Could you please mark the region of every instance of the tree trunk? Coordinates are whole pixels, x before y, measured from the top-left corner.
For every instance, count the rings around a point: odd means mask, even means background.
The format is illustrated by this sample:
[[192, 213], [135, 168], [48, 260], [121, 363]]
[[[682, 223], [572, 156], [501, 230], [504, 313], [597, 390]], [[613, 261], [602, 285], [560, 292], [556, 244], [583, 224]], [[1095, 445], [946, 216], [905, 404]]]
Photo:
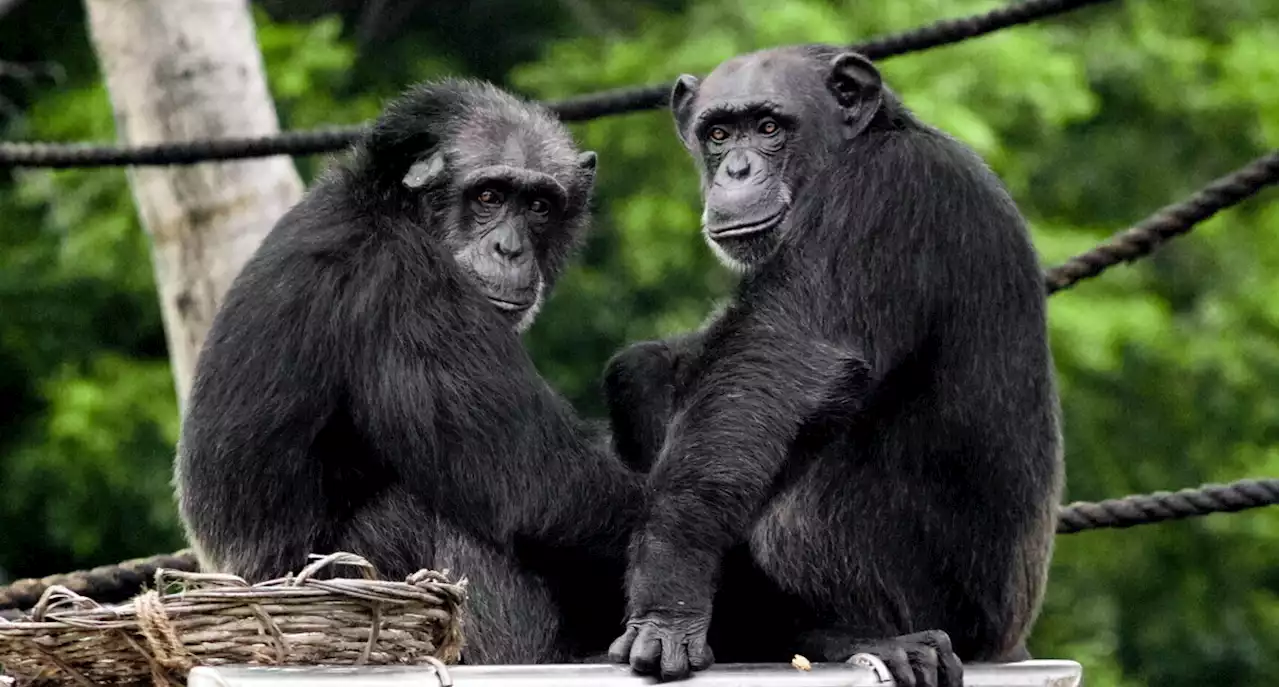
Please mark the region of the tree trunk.
[[[276, 112], [268, 90], [247, 0], [86, 0], [91, 35], [112, 100], [119, 140], [129, 144], [268, 135], [279, 132]], [[140, 167], [129, 170], [130, 183], [141, 220], [152, 238], [153, 259], [179, 403], [185, 402], [198, 352], [225, 291], [277, 219], [298, 200], [304, 188], [290, 158], [282, 157], [170, 167]]]

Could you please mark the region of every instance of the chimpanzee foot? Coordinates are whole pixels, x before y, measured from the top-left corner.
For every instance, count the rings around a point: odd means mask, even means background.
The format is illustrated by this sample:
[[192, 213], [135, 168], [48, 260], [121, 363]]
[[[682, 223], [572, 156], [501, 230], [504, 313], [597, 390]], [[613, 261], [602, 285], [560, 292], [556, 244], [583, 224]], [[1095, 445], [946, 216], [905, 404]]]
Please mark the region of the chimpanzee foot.
[[836, 643], [831, 636], [818, 642], [820, 660], [831, 662], [847, 662], [859, 654], [868, 654], [879, 659], [888, 670], [897, 687], [963, 687], [963, 665], [953, 650], [949, 637], [944, 631], [926, 631], [892, 638], [869, 640], [842, 640]]

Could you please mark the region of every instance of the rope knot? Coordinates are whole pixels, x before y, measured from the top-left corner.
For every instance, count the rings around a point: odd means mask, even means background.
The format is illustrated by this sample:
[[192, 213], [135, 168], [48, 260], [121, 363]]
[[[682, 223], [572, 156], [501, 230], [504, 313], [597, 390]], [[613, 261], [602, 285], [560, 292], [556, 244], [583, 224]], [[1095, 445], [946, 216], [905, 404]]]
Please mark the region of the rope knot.
[[149, 590], [137, 597], [134, 601], [138, 626], [157, 664], [167, 669], [186, 672], [196, 665], [193, 657], [186, 649], [176, 630], [168, 616], [159, 593], [154, 590]]

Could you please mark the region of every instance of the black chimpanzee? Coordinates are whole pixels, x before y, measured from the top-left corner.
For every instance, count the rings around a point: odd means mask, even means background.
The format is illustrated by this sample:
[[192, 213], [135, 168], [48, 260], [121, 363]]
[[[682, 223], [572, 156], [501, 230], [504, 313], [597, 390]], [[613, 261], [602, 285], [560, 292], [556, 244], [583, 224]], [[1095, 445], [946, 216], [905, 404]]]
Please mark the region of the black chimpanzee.
[[[467, 662], [556, 662], [594, 649], [573, 644], [585, 632], [563, 617], [559, 591], [568, 586], [607, 619], [590, 630], [602, 653], [622, 613], [621, 581], [627, 535], [642, 509], [641, 481], [538, 375], [518, 336], [550, 291], [587, 223], [597, 157], [577, 151], [568, 132], [550, 113], [483, 83], [448, 81], [415, 88], [389, 107], [355, 149], [278, 222], [230, 289], [202, 350], [184, 421], [175, 474], [183, 520], [205, 567], [260, 581], [300, 569], [312, 552], [350, 551], [366, 557], [387, 577], [400, 578], [422, 567], [448, 568], [470, 579]], [[617, 559], [614, 578], [563, 570], [565, 560], [601, 560]]]
[[640, 343], [619, 354], [605, 373], [619, 449], [643, 467], [660, 450], [650, 476], [648, 514], [632, 541], [627, 630], [612, 646], [612, 658], [672, 679], [719, 661], [785, 661], [794, 651], [825, 662], [867, 652], [884, 660], [899, 685], [959, 685], [965, 661], [1001, 661], [1027, 658], [1024, 641], [1042, 600], [1062, 474], [1059, 410], [1046, 332], [1046, 309], [1040, 269], [1023, 220], [1002, 184], [972, 151], [915, 118], [885, 86], [867, 58], [830, 46], [803, 46], [753, 53], [724, 62], [703, 82], [686, 75], [673, 88], [672, 105], [680, 136], [703, 172], [704, 234], [723, 260], [745, 272], [732, 303], [701, 332], [672, 341]]

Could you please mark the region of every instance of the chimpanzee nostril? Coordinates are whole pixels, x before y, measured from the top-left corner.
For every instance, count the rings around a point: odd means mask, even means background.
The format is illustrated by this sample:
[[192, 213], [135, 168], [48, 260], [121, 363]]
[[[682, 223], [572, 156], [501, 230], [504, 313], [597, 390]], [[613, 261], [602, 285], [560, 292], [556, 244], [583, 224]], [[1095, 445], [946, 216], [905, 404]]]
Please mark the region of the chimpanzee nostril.
[[499, 232], [492, 246], [494, 253], [500, 257], [508, 259], [515, 259], [521, 256], [525, 250], [524, 242], [520, 238], [517, 232], [510, 229], [506, 229]]
[[507, 246], [501, 241], [496, 241], [493, 248], [496, 254], [504, 258], [513, 259], [518, 257], [523, 253], [523, 249], [518, 244], [514, 246]]
[[731, 179], [740, 180], [747, 178], [751, 173], [752, 169], [751, 160], [748, 155], [740, 151], [734, 151], [729, 154], [724, 163], [724, 169], [726, 173]]

